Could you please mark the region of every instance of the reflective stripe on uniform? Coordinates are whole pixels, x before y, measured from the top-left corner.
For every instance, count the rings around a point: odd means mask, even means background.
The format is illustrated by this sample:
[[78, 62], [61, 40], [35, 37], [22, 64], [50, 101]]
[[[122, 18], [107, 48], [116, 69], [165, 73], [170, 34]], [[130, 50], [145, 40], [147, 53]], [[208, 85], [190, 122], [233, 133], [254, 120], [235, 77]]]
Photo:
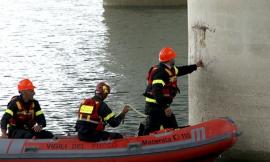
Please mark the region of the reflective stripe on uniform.
[[178, 73], [178, 69], [175, 65], [174, 67], [175, 71], [175, 75], [179, 74]]
[[6, 109], [5, 113], [7, 113], [11, 115], [12, 117], [13, 115], [13, 111], [9, 109]]
[[36, 112], [35, 115], [35, 116], [39, 116], [40, 115], [44, 113], [42, 112], [44, 111], [40, 110]]
[[33, 101], [31, 108], [30, 106], [30, 109], [34, 109], [35, 105]]
[[16, 104], [18, 108], [20, 111], [23, 110], [23, 109], [19, 101], [16, 101]]
[[153, 99], [146, 97], [146, 102], [156, 103], [158, 102], [154, 99]]
[[115, 114], [113, 111], [112, 113], [108, 114], [104, 119], [104, 121], [106, 121], [113, 117]]
[[32, 120], [33, 119], [35, 115], [34, 110], [29, 110], [29, 114], [30, 112], [32, 116]]
[[168, 76], [172, 76], [173, 75], [171, 71], [169, 69], [165, 69], [165, 71], [170, 75]]
[[163, 80], [157, 79], [159, 80], [153, 80], [152, 85], [155, 84], [162, 84], [164, 87], [165, 83]]
[[90, 119], [90, 115], [87, 115], [87, 119], [83, 118], [83, 116], [81, 113], [79, 119], [81, 121], [91, 122], [90, 123], [98, 124], [100, 122], [92, 120]]
[[164, 129], [163, 125], [160, 125], [160, 130], [164, 130]]
[[80, 109], [80, 113], [91, 114], [92, 114], [92, 112], [94, 108], [93, 106], [83, 105], [82, 105]]
[[88, 120], [83, 118], [81, 119], [80, 120], [80, 121], [84, 121], [89, 122], [94, 124], [98, 124], [99, 122], [98, 121], [90, 120]]
[[86, 121], [90, 121], [90, 115], [87, 115], [87, 117]]

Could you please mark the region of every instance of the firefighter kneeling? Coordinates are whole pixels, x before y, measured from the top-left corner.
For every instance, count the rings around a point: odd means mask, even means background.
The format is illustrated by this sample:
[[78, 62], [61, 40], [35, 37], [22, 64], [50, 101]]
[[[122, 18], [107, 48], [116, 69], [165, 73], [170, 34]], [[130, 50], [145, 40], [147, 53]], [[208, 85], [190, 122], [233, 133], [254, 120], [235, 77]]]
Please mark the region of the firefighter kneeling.
[[41, 109], [38, 101], [33, 98], [35, 94], [34, 89], [35, 87], [29, 79], [24, 79], [19, 82], [18, 86], [18, 90], [20, 94], [19, 96], [14, 96], [8, 104], [7, 108], [1, 120], [1, 125], [2, 137], [17, 138], [29, 139], [34, 138], [52, 138], [54, 137], [52, 133], [48, 131], [42, 130], [46, 125], [45, 117]]
[[110, 92], [110, 88], [106, 83], [102, 82], [96, 86], [95, 95], [94, 97], [83, 100], [80, 106], [78, 114], [78, 119], [76, 125], [76, 131], [77, 129], [79, 139], [83, 141], [89, 141], [94, 142], [112, 139], [116, 139], [123, 138], [123, 136], [119, 133], [115, 133], [104, 131], [106, 123], [113, 127], [117, 127], [121, 122], [124, 118], [126, 113], [129, 111], [129, 107], [127, 106], [124, 107], [121, 113], [117, 116], [112, 111], [104, 101], [107, 97]]

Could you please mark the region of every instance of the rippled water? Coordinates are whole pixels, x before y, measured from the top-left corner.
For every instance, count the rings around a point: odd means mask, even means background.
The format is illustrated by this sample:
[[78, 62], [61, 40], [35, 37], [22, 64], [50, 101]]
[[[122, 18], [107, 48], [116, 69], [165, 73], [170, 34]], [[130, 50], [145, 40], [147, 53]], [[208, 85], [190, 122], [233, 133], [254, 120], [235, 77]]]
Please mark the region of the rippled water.
[[[44, 1], [28, 0], [1, 0], [0, 11], [0, 90], [0, 115], [1, 117], [11, 97], [18, 94], [16, 87], [19, 80], [26, 77], [31, 79], [37, 87], [35, 99], [39, 100], [47, 120], [47, 128], [57, 134], [73, 134], [73, 127], [77, 117], [76, 113], [79, 103], [83, 98], [92, 96], [96, 84], [101, 81], [107, 81], [112, 87], [112, 93], [107, 100], [109, 106], [116, 112], [120, 112], [124, 104], [129, 104], [142, 112], [144, 108], [144, 99], [142, 95], [145, 87], [145, 76], [150, 66], [157, 63], [157, 53], [164, 45], [169, 45], [175, 48], [178, 53], [177, 64], [187, 64], [187, 9], [168, 9], [146, 8], [121, 9], [103, 8], [101, 0], [48, 0]], [[180, 78], [181, 94], [176, 99], [172, 107], [180, 125], [187, 124], [187, 76]], [[113, 130], [128, 134], [135, 134], [139, 123], [143, 118], [134, 112], [130, 111], [124, 124]]]

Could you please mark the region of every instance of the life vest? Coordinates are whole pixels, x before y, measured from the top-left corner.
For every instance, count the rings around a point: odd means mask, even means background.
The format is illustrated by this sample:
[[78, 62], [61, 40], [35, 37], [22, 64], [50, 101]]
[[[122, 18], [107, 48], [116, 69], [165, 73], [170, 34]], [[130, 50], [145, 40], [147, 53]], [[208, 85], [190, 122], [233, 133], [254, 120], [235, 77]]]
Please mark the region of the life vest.
[[96, 130], [98, 131], [100, 131], [104, 130], [105, 126], [105, 125], [102, 118], [98, 113], [101, 106], [100, 107], [101, 103], [100, 102], [93, 99], [85, 99], [82, 103], [79, 109], [79, 113], [78, 120], [81, 121], [89, 122], [90, 123], [98, 125], [96, 126]]
[[147, 86], [152, 85], [153, 79], [153, 75], [158, 69], [158, 65], [155, 65], [151, 67], [148, 72], [146, 78], [147, 82]]
[[34, 109], [35, 105], [34, 102], [31, 103], [28, 109], [24, 107], [24, 105], [18, 100], [19, 99], [15, 97], [11, 100], [15, 100], [13, 101], [17, 103], [16, 104], [18, 109], [18, 111], [14, 117], [10, 119], [9, 123], [11, 126], [22, 127], [27, 129], [31, 129], [35, 124], [36, 123], [34, 119], [35, 115]]
[[148, 72], [147, 77], [147, 85], [146, 92], [143, 94], [147, 97], [149, 97], [147, 101], [154, 102], [156, 101], [150, 99], [153, 99], [152, 85], [158, 82], [162, 84], [163, 84], [162, 94], [166, 97], [171, 99], [175, 97], [177, 93], [181, 92], [180, 91], [177, 85], [177, 75], [178, 71], [177, 67], [173, 66], [175, 67], [171, 69], [165, 67], [164, 70], [168, 75], [169, 77], [168, 81], [156, 80], [157, 81], [153, 80], [153, 78], [154, 74], [160, 69], [159, 65], [153, 65]]

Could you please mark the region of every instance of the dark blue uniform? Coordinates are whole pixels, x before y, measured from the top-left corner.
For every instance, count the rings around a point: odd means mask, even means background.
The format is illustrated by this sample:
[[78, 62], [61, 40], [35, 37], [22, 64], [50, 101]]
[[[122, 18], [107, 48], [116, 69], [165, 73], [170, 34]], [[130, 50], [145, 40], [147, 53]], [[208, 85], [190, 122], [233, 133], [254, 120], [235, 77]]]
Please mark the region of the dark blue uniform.
[[170, 118], [166, 116], [164, 110], [169, 107], [173, 101], [174, 97], [176, 96], [177, 92], [181, 93], [177, 85], [177, 77], [185, 75], [191, 73], [197, 69], [197, 65], [179, 66], [175, 66], [171, 68], [162, 63], [161, 63], [150, 70], [148, 78], [148, 84], [144, 94], [146, 98], [145, 112], [148, 116], [146, 119], [145, 128], [144, 132], [139, 132], [139, 135], [146, 135], [151, 132], [159, 130], [162, 125], [165, 128], [177, 128], [178, 126], [177, 122], [173, 113]]
[[[104, 128], [106, 124], [108, 124], [112, 127], [117, 127], [121, 122], [124, 118], [124, 114], [121, 113], [120, 115], [116, 116], [115, 115], [105, 102], [99, 97], [95, 96], [91, 99], [99, 103], [99, 107], [96, 115], [101, 118], [102, 119], [100, 119], [103, 124], [103, 125], [100, 131], [96, 128], [99, 127], [100, 122], [98, 121], [90, 121], [84, 120], [79, 118], [77, 121], [76, 126], [75, 126], [78, 133], [78, 136], [80, 140], [87, 141], [95, 142], [100, 141], [111, 139], [116, 139], [123, 138], [123, 136], [119, 133], [115, 133], [104, 131]], [[95, 114], [90, 114], [93, 115]]]
[[7, 108], [1, 120], [1, 129], [7, 130], [8, 128], [8, 134], [9, 138], [28, 138], [26, 139], [33, 138], [51, 138], [54, 136], [51, 132], [43, 130], [40, 132], [34, 132], [32, 128], [35, 124], [37, 124], [43, 127], [46, 127], [46, 122], [45, 117], [41, 109], [38, 101], [37, 100], [33, 100], [26, 103], [23, 99], [22, 96], [14, 96], [9, 103], [8, 102]]

